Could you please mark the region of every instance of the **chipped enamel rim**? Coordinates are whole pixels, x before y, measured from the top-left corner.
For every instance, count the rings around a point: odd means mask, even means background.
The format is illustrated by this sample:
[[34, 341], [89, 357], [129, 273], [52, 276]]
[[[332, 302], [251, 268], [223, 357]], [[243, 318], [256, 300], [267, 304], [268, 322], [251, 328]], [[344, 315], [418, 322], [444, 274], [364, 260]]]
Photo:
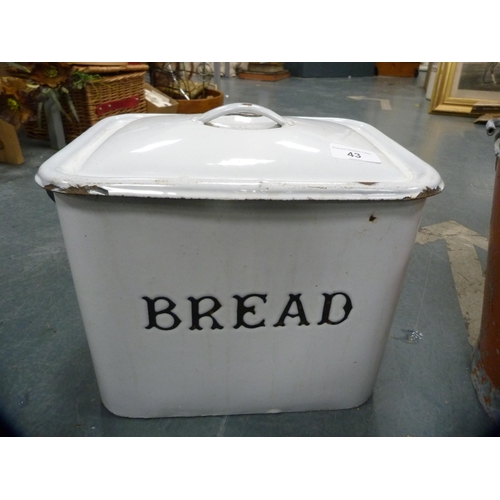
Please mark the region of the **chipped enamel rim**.
[[209, 179], [192, 177], [172, 178], [166, 177], [148, 178], [137, 178], [115, 175], [97, 177], [81, 173], [80, 169], [96, 151], [122, 129], [135, 122], [141, 124], [145, 119], [153, 117], [172, 124], [191, 122], [196, 126], [212, 129], [217, 127], [206, 127], [206, 122], [224, 114], [219, 111], [200, 115], [167, 115], [133, 114], [111, 117], [100, 121], [43, 164], [36, 175], [35, 181], [47, 190], [64, 194], [152, 198], [223, 200], [409, 200], [426, 198], [442, 191], [444, 184], [438, 173], [429, 165], [370, 125], [352, 120], [331, 118], [291, 117], [282, 118], [269, 110], [259, 116], [269, 117], [283, 128], [293, 131], [295, 125], [304, 120], [314, 123], [333, 123], [353, 130], [361, 136], [365, 134], [376, 149], [403, 165], [409, 175], [399, 182], [345, 181], [329, 181], [313, 180], [315, 182], [227, 178]]

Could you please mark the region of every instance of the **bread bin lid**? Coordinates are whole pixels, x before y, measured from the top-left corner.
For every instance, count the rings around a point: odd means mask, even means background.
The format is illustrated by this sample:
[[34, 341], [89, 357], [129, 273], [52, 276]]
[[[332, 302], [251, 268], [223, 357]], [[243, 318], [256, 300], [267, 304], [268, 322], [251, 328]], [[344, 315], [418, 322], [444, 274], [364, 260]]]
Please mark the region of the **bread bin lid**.
[[103, 119], [45, 162], [36, 174], [36, 182], [47, 190], [70, 194], [191, 199], [248, 200], [402, 200], [426, 197], [440, 192], [445, 186], [435, 169], [370, 125], [355, 120], [336, 118], [282, 117], [270, 110], [254, 104], [238, 103], [219, 107], [201, 115], [159, 114], [138, 114], [120, 115]]

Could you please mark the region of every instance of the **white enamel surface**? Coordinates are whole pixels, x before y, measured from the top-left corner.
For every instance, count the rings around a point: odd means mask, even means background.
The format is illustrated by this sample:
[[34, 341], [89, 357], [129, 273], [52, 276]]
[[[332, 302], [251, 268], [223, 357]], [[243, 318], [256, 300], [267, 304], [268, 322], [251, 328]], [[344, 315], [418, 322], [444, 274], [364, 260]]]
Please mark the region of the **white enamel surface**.
[[[317, 118], [279, 117], [270, 111], [262, 112], [262, 116], [243, 115], [241, 105], [229, 116], [230, 106], [222, 117], [216, 114], [194, 115], [123, 115], [102, 120], [47, 161], [40, 169], [36, 177], [38, 184], [54, 191], [61, 191], [82, 188], [80, 194], [107, 194], [111, 196], [244, 200], [248, 199], [277, 200], [391, 200], [415, 198], [438, 192], [443, 188], [442, 180], [433, 168], [371, 126], [357, 121], [334, 118]], [[345, 147], [357, 154], [366, 154], [362, 160], [336, 157], [333, 148]]]
[[[81, 311], [103, 402], [115, 414], [130, 417], [155, 417], [343, 409], [361, 405], [372, 393], [425, 200], [359, 203], [329, 201], [310, 203], [297, 202], [170, 200], [92, 196], [72, 196], [56, 193], [56, 202]], [[171, 331], [149, 328], [145, 297], [170, 297], [181, 323]], [[347, 293], [352, 301], [352, 309], [347, 319], [338, 325], [318, 324], [322, 315], [323, 293]], [[204, 318], [201, 330], [191, 330], [190, 297], [216, 296], [222, 307], [213, 314], [223, 329], [211, 329], [210, 318]], [[248, 301], [256, 310], [244, 317], [249, 324], [266, 323], [260, 328], [236, 328], [236, 295], [242, 296], [265, 293], [267, 300]], [[290, 294], [300, 294], [309, 325], [298, 325], [298, 318], [287, 317], [284, 326], [275, 326]], [[158, 322], [168, 326], [168, 315], [162, 315]]]

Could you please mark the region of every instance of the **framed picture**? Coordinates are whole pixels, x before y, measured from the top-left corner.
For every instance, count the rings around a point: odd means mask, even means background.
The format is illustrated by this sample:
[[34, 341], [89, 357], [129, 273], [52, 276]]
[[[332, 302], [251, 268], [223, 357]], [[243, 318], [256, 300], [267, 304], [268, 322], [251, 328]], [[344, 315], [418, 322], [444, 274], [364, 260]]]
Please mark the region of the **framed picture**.
[[436, 78], [431, 100], [430, 113], [441, 113], [467, 115], [472, 114], [472, 107], [477, 104], [500, 104], [500, 63], [473, 62], [455, 63], [438, 63]]

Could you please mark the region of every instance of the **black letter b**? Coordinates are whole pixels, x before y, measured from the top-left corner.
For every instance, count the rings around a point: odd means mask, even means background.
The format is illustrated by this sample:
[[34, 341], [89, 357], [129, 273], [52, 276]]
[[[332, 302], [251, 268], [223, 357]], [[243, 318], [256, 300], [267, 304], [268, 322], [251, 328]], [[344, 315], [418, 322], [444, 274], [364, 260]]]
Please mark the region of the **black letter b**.
[[[173, 330], [182, 322], [176, 314], [172, 312], [176, 305], [173, 301], [166, 297], [157, 297], [154, 299], [147, 297], [141, 297], [147, 302], [149, 324], [146, 327], [146, 329], [157, 328], [161, 330]], [[156, 318], [161, 314], [169, 314], [173, 321], [171, 325], [167, 327], [162, 326], [158, 325]], [[168, 307], [162, 310], [157, 311], [155, 305], [158, 300], [166, 301], [168, 303]]]

